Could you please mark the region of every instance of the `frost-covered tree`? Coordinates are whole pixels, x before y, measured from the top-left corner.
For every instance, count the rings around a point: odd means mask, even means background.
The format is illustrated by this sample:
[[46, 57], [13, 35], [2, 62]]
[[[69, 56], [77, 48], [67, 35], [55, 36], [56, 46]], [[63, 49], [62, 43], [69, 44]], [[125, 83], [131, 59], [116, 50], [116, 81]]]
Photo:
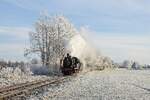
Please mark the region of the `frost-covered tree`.
[[76, 32], [76, 30], [70, 22], [63, 16], [53, 16], [43, 15], [35, 24], [35, 31], [29, 33], [31, 46], [29, 47], [31, 48], [27, 49], [25, 55], [32, 54], [30, 53], [35, 53], [39, 55], [41, 59], [43, 65], [46, 66], [50, 65], [52, 63], [56, 62], [58, 58], [60, 58], [65, 54], [66, 50], [66, 46], [68, 42], [71, 38]]

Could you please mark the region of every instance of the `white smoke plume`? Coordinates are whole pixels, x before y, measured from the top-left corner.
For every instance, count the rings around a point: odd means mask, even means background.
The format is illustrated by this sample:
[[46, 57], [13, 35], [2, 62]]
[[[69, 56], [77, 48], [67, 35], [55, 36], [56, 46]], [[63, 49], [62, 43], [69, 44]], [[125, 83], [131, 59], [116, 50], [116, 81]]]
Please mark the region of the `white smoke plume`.
[[79, 34], [78, 34], [74, 36], [71, 40], [69, 44], [69, 46], [71, 49], [71, 55], [74, 56], [78, 57], [81, 61], [82, 62], [84, 67], [86, 66], [86, 59], [91, 58], [91, 60], [95, 60], [92, 58], [96, 58], [91, 56], [94, 56], [93, 52], [94, 53], [93, 51], [92, 53], [92, 50], [87, 43], [83, 37]]
[[71, 53], [72, 56], [74, 56], [78, 57], [81, 61], [83, 65], [83, 68], [88, 68], [86, 67], [94, 68], [101, 67], [98, 69], [102, 69], [103, 67], [107, 68], [105, 67], [112, 67], [112, 61], [111, 59], [107, 57], [103, 57], [100, 53], [100, 51], [96, 49], [97, 48], [93, 46], [91, 42], [87, 37], [88, 37], [86, 33], [86, 31], [82, 31], [82, 29], [80, 32], [73, 37], [70, 41], [69, 46]]

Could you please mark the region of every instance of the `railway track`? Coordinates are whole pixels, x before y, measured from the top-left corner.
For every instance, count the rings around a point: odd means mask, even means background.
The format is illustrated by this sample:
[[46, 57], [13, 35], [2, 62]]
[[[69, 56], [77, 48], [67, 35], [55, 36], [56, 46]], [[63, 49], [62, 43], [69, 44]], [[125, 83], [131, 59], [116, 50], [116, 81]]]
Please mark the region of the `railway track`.
[[[20, 97], [18, 98], [24, 97], [31, 94], [33, 90], [41, 88], [45, 86], [47, 86], [53, 84], [60, 83], [64, 81], [66, 79], [73, 76], [76, 76], [76, 74], [71, 76], [65, 77], [60, 77], [56, 79], [53, 79], [49, 80], [51, 79], [42, 80], [38, 80], [30, 82], [22, 83], [9, 86], [2, 88], [0, 88], [0, 100], [15, 100], [11, 98]], [[84, 75], [90, 71], [85, 71], [87, 72], [82, 73], [82, 75]]]
[[56, 79], [39, 80], [30, 82], [29, 82], [18, 84], [12, 85], [14, 86], [8, 86], [0, 89], [0, 100], [6, 100], [10, 99], [10, 100], [15, 97], [19, 97], [20, 98], [30, 94], [33, 90], [46, 86], [57, 83], [59, 83], [66, 79], [68, 77], [60, 77]]

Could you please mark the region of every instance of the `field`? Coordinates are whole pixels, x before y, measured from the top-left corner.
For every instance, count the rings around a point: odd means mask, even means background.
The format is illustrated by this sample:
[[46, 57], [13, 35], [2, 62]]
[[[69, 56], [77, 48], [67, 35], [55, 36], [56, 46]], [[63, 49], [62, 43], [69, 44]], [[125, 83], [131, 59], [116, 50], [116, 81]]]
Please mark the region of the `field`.
[[56, 100], [58, 99], [62, 100], [66, 99], [73, 100], [79, 100], [77, 99], [84, 100], [150, 100], [150, 70], [132, 70], [122, 69], [108, 70], [109, 69], [102, 71], [93, 71], [88, 73], [84, 75], [78, 75], [72, 79], [58, 86], [51, 86], [47, 91], [35, 96], [33, 95], [28, 98], [32, 100], [35, 99], [42, 99], [47, 100], [52, 99]]

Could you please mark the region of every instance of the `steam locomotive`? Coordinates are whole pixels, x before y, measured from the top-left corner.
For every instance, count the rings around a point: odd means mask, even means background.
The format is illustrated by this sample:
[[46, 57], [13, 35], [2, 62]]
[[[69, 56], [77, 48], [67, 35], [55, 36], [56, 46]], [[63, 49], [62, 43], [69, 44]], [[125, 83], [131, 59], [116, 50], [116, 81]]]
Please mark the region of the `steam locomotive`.
[[60, 62], [60, 66], [61, 64], [60, 69], [64, 76], [65, 75], [71, 75], [75, 73], [78, 73], [81, 69], [81, 65], [82, 65], [80, 61], [77, 57], [72, 57], [68, 54], [67, 53], [67, 57], [63, 58]]

